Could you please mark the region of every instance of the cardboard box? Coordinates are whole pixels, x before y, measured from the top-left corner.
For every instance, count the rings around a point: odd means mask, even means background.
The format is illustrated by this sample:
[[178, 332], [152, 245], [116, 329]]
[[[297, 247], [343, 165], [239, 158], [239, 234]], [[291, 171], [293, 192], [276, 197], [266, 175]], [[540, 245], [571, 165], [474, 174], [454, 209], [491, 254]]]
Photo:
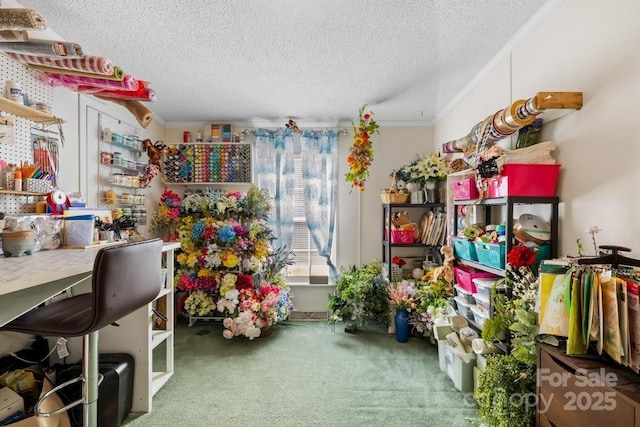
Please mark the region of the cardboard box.
[[21, 412], [24, 413], [24, 399], [17, 393], [8, 387], [0, 388], [0, 420], [4, 420], [17, 412]]

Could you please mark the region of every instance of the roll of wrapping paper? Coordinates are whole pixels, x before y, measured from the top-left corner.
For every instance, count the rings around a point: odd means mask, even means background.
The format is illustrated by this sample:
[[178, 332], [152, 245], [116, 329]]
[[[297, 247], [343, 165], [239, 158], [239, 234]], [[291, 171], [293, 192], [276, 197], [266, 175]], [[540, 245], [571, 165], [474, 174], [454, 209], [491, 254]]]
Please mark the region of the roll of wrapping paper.
[[46, 83], [52, 86], [66, 86], [70, 87], [85, 86], [91, 86], [96, 88], [96, 90], [111, 89], [119, 90], [134, 91], [138, 89], [138, 81], [131, 75], [125, 75], [122, 81], [108, 79], [88, 77], [79, 75], [54, 74], [44, 73]]
[[104, 97], [135, 100], [149, 102], [153, 102], [156, 100], [155, 93], [152, 89], [148, 87], [148, 82], [140, 80], [138, 80], [138, 89], [134, 91], [112, 90], [102, 90], [98, 92], [95, 92], [95, 88], [84, 86], [79, 86], [77, 90], [80, 92], [87, 92]]
[[84, 71], [62, 69], [43, 65], [29, 64], [29, 67], [36, 70], [40, 72], [52, 74], [63, 74], [70, 75], [87, 77], [92, 78], [99, 78], [111, 80], [122, 81], [125, 75], [124, 71], [119, 67], [113, 65], [113, 71], [111, 75], [106, 75]]
[[153, 118], [153, 112], [140, 102], [133, 100], [118, 99], [105, 97], [100, 96], [96, 94], [96, 98], [115, 103], [124, 107], [131, 112], [143, 128], [147, 129]]
[[[13, 59], [28, 65], [36, 66], [37, 65], [64, 69], [66, 74], [72, 74], [68, 71], [76, 71], [90, 74], [90, 73], [108, 76], [117, 76], [119, 74], [115, 72], [113, 63], [107, 58], [89, 55], [78, 58], [59, 58], [38, 56], [11, 52], [5, 54]], [[44, 72], [63, 73], [59, 70], [40, 69], [32, 67]], [[124, 71], [120, 74], [124, 77]]]
[[40, 14], [33, 10], [22, 8], [0, 8], [0, 30], [42, 30], [48, 28], [45, 19]]
[[32, 39], [25, 42], [0, 42], [0, 51], [5, 52], [23, 53], [30, 54], [47, 56], [73, 58], [76, 57], [81, 57], [83, 54], [81, 46], [77, 43], [62, 41], [48, 40]]

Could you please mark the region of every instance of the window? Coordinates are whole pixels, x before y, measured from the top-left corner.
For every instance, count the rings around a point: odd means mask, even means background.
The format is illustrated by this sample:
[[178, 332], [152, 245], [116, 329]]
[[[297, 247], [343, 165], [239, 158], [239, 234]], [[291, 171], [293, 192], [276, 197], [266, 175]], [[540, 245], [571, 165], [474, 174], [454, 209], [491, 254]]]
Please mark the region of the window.
[[295, 188], [294, 214], [294, 226], [292, 248], [295, 256], [293, 265], [288, 266], [284, 274], [288, 282], [293, 283], [328, 283], [329, 268], [326, 263], [326, 259], [319, 254], [308, 229], [305, 216], [304, 195], [304, 190], [301, 165], [302, 165], [301, 155], [294, 155]]

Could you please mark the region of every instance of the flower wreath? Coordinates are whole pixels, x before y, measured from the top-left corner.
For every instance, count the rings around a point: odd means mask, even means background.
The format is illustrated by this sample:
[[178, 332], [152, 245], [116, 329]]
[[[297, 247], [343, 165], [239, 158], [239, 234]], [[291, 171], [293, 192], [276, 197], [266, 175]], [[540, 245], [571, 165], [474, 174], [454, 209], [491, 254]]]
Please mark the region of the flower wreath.
[[373, 156], [374, 152], [370, 138], [373, 133], [378, 133], [379, 126], [373, 118], [373, 111], [365, 112], [366, 105], [360, 108], [359, 113], [359, 122], [357, 126], [353, 123], [354, 136], [353, 143], [347, 159], [349, 166], [349, 171], [345, 176], [345, 181], [351, 183], [352, 188], [358, 188], [363, 192], [365, 189], [365, 182], [369, 174], [369, 167], [373, 160]]

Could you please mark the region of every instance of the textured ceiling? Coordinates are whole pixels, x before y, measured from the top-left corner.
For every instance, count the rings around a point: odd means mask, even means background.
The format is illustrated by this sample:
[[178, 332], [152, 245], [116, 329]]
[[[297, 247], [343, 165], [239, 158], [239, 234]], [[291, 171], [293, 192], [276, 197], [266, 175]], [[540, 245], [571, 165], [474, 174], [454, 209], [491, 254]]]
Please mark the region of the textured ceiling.
[[22, 0], [19, 4], [42, 13], [52, 31], [65, 40], [79, 43], [86, 54], [106, 57], [140, 80], [148, 80], [157, 95], [157, 102], [148, 105], [156, 115], [168, 122], [237, 121], [251, 122], [282, 121], [291, 118], [300, 122], [350, 122], [364, 103], [374, 110], [380, 123], [431, 122], [544, 4], [552, 0], [224, 0], [188, 0], [160, 1], [121, 0], [48, 1]]

